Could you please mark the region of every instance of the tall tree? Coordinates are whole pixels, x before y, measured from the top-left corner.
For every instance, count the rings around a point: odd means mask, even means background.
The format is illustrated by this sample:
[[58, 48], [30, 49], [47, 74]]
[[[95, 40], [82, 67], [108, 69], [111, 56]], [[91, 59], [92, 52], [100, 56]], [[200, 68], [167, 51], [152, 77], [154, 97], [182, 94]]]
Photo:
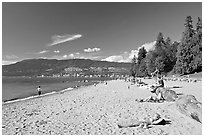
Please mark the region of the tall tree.
[[169, 37], [168, 36], [165, 42], [165, 44], [167, 48], [171, 46], [169, 45], [172, 45], [171, 38]]
[[198, 21], [196, 25], [196, 33], [193, 40], [194, 44], [193, 49], [192, 47], [193, 55], [193, 63], [192, 63], [194, 67], [194, 71], [198, 72], [201, 71], [202, 71], [202, 22], [200, 18], [198, 16]]
[[158, 46], [157, 44], [164, 44], [164, 37], [162, 33], [160, 31], [157, 37], [156, 44]]
[[184, 41], [188, 40], [193, 37], [194, 33], [193, 24], [192, 17], [191, 16], [187, 16], [185, 20], [184, 26], [185, 24], [185, 29], [183, 39], [182, 41]]
[[147, 54], [145, 62], [146, 62], [146, 64], [148, 75], [151, 75], [152, 72], [154, 72], [156, 68], [155, 64], [155, 60], [157, 56], [155, 52], [153, 51], [149, 51]]
[[165, 58], [161, 56], [160, 56], [156, 58], [155, 62], [156, 68], [157, 68], [159, 72], [164, 72], [165, 66]]
[[148, 74], [146, 63], [145, 60], [146, 62], [146, 58], [143, 58], [140, 63], [138, 73], [137, 75], [140, 77], [144, 77], [149, 75]]
[[133, 76], [133, 81], [135, 84], [135, 80], [137, 73], [137, 59], [135, 55], [134, 56], [132, 60], [131, 67], [130, 73], [131, 71], [131, 76]]
[[191, 50], [191, 49], [193, 46], [193, 39], [195, 32], [193, 28], [192, 21], [192, 20], [191, 16], [187, 16], [185, 22], [185, 30], [183, 34], [183, 36], [181, 42], [178, 47], [177, 57], [176, 66], [176, 72], [182, 74], [187, 74], [192, 72], [193, 70], [192, 62], [193, 60], [193, 54]]
[[138, 56], [138, 64], [140, 64], [143, 58], [144, 59], [146, 56], [147, 52], [145, 48], [143, 47], [139, 49]]
[[165, 44], [163, 35], [160, 31], [159, 34], [158, 34], [155, 46], [155, 50], [156, 54], [160, 55], [159, 56], [163, 54], [164, 53], [163, 50], [165, 48]]

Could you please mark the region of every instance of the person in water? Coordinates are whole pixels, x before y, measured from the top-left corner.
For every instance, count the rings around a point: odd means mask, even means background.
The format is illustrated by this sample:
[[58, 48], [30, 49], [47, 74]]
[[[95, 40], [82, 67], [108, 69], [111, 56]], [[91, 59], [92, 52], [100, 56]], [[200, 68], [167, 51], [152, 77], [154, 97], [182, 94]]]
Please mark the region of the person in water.
[[39, 97], [41, 94], [42, 90], [40, 86], [38, 86], [37, 90]]

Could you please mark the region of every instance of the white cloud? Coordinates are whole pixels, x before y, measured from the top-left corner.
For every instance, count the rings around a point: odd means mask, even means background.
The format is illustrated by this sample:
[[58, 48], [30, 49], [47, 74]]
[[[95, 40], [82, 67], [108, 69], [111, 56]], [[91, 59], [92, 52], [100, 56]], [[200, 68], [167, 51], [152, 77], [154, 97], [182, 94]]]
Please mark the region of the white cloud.
[[15, 59], [20, 58], [15, 55], [6, 55], [6, 59]]
[[146, 43], [141, 46], [137, 49], [136, 50], [132, 50], [129, 52], [126, 51], [121, 54], [117, 55], [113, 55], [108, 57], [104, 59], [102, 59], [102, 61], [117, 62], [131, 62], [133, 57], [134, 57], [134, 54], [137, 58], [139, 50], [139, 49], [143, 47], [147, 50], [147, 52], [154, 49], [154, 44], [155, 46], [156, 42], [155, 40], [154, 42]]
[[60, 53], [60, 51], [58, 50], [56, 50], [52, 52], [56, 53]]
[[74, 54], [72, 53], [70, 54], [69, 55], [70, 58], [74, 58]]
[[156, 41], [152, 42], [146, 43], [141, 46], [136, 50], [131, 50], [127, 59], [126, 58], [126, 62], [131, 62], [131, 61], [134, 56], [134, 54], [137, 58], [139, 50], [139, 49], [143, 47], [145, 48], [147, 52], [154, 49], [154, 45], [156, 44]]
[[18, 61], [14, 61], [2, 60], [2, 65], [8, 65], [16, 63]]
[[48, 44], [48, 46], [52, 46], [62, 43], [74, 40], [82, 37], [82, 35], [80, 34], [72, 35], [69, 34], [65, 35], [61, 35], [63, 36], [59, 35], [56, 35], [52, 36], [52, 43]]
[[63, 58], [67, 58], [68, 56], [67, 55], [63, 55]]
[[45, 50], [42, 51], [35, 53], [38, 54], [43, 54], [49, 52]]
[[81, 53], [77, 52], [74, 54], [78, 55]]
[[102, 50], [99, 48], [88, 48], [83, 50], [85, 51], [83, 52], [96, 52]]
[[41, 50], [43, 51], [35, 52], [26, 52], [26, 54], [43, 54], [49, 52], [48, 50]]
[[101, 60], [103, 61], [116, 62], [123, 62], [124, 60], [123, 56], [121, 55], [112, 55], [114, 56], [110, 56], [104, 59]]
[[147, 52], [154, 49], [156, 47], [154, 46], [156, 43], [156, 41], [152, 42], [151, 42], [143, 44], [142, 46], [137, 49], [141, 49], [139, 48], [144, 47], [145, 48]]
[[137, 57], [138, 50], [132, 50], [129, 52], [124, 52], [123, 54], [117, 55], [113, 55], [108, 57], [104, 59], [102, 59], [102, 61], [117, 62], [131, 62], [131, 61], [135, 54]]
[[131, 60], [134, 56], [134, 54], [137, 58], [138, 50], [131, 50], [131, 52], [129, 54], [128, 59]]

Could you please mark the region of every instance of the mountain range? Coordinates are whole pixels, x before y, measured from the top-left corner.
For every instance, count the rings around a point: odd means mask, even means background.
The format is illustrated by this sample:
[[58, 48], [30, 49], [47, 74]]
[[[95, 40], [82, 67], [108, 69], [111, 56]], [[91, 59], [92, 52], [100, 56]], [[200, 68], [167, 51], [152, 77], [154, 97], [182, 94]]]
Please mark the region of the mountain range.
[[2, 75], [5, 76], [45, 76], [62, 75], [73, 74], [75, 73], [83, 75], [98, 74], [103, 74], [101, 75], [110, 74], [129, 74], [130, 72], [131, 63], [121, 63], [115, 62], [101, 61], [86, 59], [70, 59], [66, 60], [46, 59], [28, 59], [26, 60], [20, 61], [14, 64], [7, 65], [3, 65], [2, 70]]

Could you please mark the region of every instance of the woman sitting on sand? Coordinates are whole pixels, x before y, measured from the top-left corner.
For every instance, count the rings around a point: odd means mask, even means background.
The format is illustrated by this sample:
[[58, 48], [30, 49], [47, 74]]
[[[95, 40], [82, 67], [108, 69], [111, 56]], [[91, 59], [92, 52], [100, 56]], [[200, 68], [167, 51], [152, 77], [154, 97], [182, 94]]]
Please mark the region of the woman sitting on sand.
[[160, 87], [164, 87], [164, 82], [162, 77], [160, 76], [158, 76], [158, 84], [155, 86], [157, 87], [153, 87], [155, 88], [150, 92], [155, 93], [158, 88]]

